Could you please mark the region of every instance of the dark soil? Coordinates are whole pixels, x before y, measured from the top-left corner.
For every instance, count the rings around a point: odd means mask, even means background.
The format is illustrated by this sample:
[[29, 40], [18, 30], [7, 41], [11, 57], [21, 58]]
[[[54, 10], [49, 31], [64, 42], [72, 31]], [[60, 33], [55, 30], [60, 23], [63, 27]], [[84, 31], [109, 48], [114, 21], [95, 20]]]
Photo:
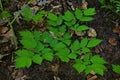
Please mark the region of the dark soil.
[[[86, 78], [92, 75], [84, 75], [84, 73], [78, 74], [72, 67], [72, 61], [68, 63], [64, 63], [59, 61], [58, 59], [54, 59], [54, 60], [52, 63], [44, 61], [42, 64], [43, 65], [39, 65], [33, 64], [30, 68], [26, 69], [23, 69], [17, 70], [13, 67], [15, 66], [13, 61], [15, 57], [14, 53], [15, 49], [14, 45], [12, 44], [10, 40], [6, 41], [8, 42], [0, 43], [0, 54], [8, 54], [7, 56], [3, 57], [0, 61], [0, 80], [90, 80]], [[93, 54], [97, 52], [97, 54], [101, 55], [108, 63], [106, 66], [108, 67], [108, 70], [105, 71], [105, 75], [103, 76], [97, 75], [98, 78], [96, 79], [90, 79], [93, 80], [120, 80], [120, 75], [117, 74], [113, 72], [111, 68], [111, 64], [116, 64], [120, 65], [120, 36], [117, 34], [113, 32], [113, 30], [116, 26], [115, 22], [119, 24], [120, 24], [120, 16], [117, 15], [111, 12], [110, 10], [102, 9], [99, 7], [101, 6], [98, 0], [87, 0], [88, 4], [88, 8], [90, 7], [94, 7], [96, 10], [97, 14], [94, 16], [95, 20], [87, 23], [88, 26], [95, 29], [97, 33], [97, 38], [98, 38], [104, 41], [92, 51], [93, 53]], [[40, 30], [44, 28], [39, 26], [40, 25], [35, 25], [34, 29], [33, 27], [34, 24], [20, 20], [21, 24], [21, 25], [16, 22], [13, 24], [16, 35], [18, 39], [20, 38], [18, 32], [19, 31], [27, 29], [30, 30], [34, 30], [32, 29]], [[62, 6], [63, 7], [54, 11], [55, 12], [65, 13], [63, 12], [68, 9], [71, 10], [70, 5], [66, 4], [68, 3], [66, 2], [70, 0], [54, 0], [53, 2], [44, 6], [44, 9], [49, 11], [51, 8], [50, 4], [56, 5], [61, 4]], [[27, 0], [11, 0], [9, 6], [8, 4], [8, 3], [3, 5], [6, 7], [11, 11], [9, 12], [13, 13], [19, 9], [18, 5], [23, 4], [27, 2]], [[81, 4], [80, 0], [72, 0], [72, 3], [75, 8], [78, 7], [80, 8]], [[116, 45], [112, 45], [109, 41], [110, 38], [114, 38], [115, 39], [117, 43]], [[9, 27], [6, 22], [6, 24], [0, 26], [1, 27], [6, 27], [6, 25], [9, 29]], [[0, 36], [0, 42], [4, 37], [5, 36]], [[19, 77], [23, 77], [23, 79], [19, 79]], [[19, 48], [21, 48], [21, 45], [19, 45]], [[53, 68], [56, 69], [54, 72]], [[19, 2], [14, 2], [17, 1]], [[7, 4], [8, 6], [6, 6]], [[118, 27], [120, 27], [119, 25]]]

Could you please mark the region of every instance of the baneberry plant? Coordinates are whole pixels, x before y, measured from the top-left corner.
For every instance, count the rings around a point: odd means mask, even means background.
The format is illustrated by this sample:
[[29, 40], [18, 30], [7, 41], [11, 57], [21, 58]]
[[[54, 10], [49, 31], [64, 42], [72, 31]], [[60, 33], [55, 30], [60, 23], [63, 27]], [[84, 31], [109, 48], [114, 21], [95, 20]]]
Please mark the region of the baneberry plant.
[[[29, 68], [32, 64], [32, 62], [39, 64], [40, 64], [44, 61], [43, 60], [51, 61], [50, 62], [54, 59], [54, 57], [60, 58], [59, 59], [64, 62], [68, 62], [71, 60], [72, 60], [76, 63], [73, 63], [73, 66], [79, 73], [84, 72], [87, 74], [88, 74], [92, 71], [93, 71], [98, 74], [103, 75], [106, 68], [106, 67], [103, 65], [107, 63], [104, 60], [104, 59], [97, 55], [92, 56], [91, 51], [91, 49], [95, 47], [99, 44], [100, 44], [102, 40], [96, 38], [92, 38], [90, 39], [87, 37], [79, 39], [75, 38], [74, 40], [73, 37], [74, 37], [71, 33], [71, 31], [75, 31], [82, 32], [87, 30], [90, 28], [86, 25], [82, 23], [93, 20], [95, 18], [91, 17], [95, 14], [95, 9], [93, 8], [88, 8], [83, 11], [79, 9], [76, 9], [74, 12], [66, 11], [64, 15], [56, 15], [50, 12], [47, 13], [47, 21], [49, 25], [47, 28], [48, 30], [40, 34], [38, 31], [35, 31], [31, 32], [27, 30], [26, 31], [22, 31], [20, 32], [21, 38], [20, 42], [23, 46], [23, 48], [22, 50], [18, 50], [14, 53], [18, 54], [16, 60], [15, 58], [16, 68], [22, 68], [26, 67]], [[38, 20], [37, 18], [36, 20]], [[84, 58], [83, 56], [84, 54]], [[31, 20], [31, 17], [30, 18]]]

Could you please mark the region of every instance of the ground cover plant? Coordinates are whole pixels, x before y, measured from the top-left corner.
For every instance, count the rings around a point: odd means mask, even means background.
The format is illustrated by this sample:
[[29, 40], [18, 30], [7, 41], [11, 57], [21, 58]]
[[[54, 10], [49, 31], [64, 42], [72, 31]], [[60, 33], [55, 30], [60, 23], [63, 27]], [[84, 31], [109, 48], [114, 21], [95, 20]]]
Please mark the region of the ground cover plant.
[[[3, 0], [0, 0], [0, 8], [1, 12], [0, 19], [0, 25], [2, 25], [0, 29], [0, 37], [2, 38], [10, 39], [12, 44], [6, 47], [5, 48], [3, 44], [0, 51], [0, 61], [1, 63], [0, 67], [3, 68], [4, 64], [11, 65], [6, 68], [9, 72], [13, 71], [9, 79], [10, 80], [16, 79], [31, 80], [75, 80], [73, 79], [80, 80], [92, 80], [101, 79], [99, 80], [107, 79], [111, 80], [115, 79], [119, 79], [120, 70], [119, 57], [119, 52], [115, 51], [117, 46], [117, 50], [120, 48], [117, 45], [117, 38], [119, 41], [119, 37], [115, 38], [111, 38], [113, 34], [118, 35], [119, 33], [119, 18], [115, 21], [110, 21], [115, 24], [115, 28], [112, 29], [114, 33], [110, 36], [108, 43], [106, 41], [107, 30], [103, 31], [107, 28], [101, 24], [107, 25], [103, 22], [108, 20], [99, 14], [100, 10], [104, 13], [102, 8], [107, 8], [118, 14], [111, 14], [114, 15], [112, 20], [115, 19], [114, 16], [119, 15], [119, 1], [115, 0], [109, 0], [109, 2], [102, 0], [97, 1], [100, 7], [91, 8], [97, 5], [92, 5], [93, 1], [88, 3], [83, 0], [80, 8], [79, 6], [75, 7], [74, 1], [64, 1], [60, 4], [64, 5], [64, 7], [59, 6], [52, 6], [60, 1], [53, 1], [44, 3], [44, 5], [41, 0], [38, 4], [43, 4], [41, 6], [34, 2], [34, 0], [25, 1], [25, 3], [19, 5], [20, 10], [14, 15], [12, 12], [5, 9], [4, 6]], [[0, 73], [3, 77], [0, 76], [0, 79], [4, 80], [8, 80], [8, 78], [3, 76], [9, 74], [3, 74], [4, 68]], [[7, 42], [3, 39], [0, 43], [1, 44], [8, 43], [9, 39]], [[6, 25], [10, 27], [10, 31], [4, 28]], [[56, 10], [60, 10], [63, 9], [62, 13]], [[7, 48], [10, 48], [13, 47], [9, 52]], [[4, 24], [1, 24], [1, 21], [5, 21]], [[91, 7], [87, 6], [88, 4], [93, 6]], [[7, 52], [11, 54], [3, 54]], [[102, 23], [98, 21], [103, 20]], [[100, 15], [97, 18], [96, 15]], [[110, 28], [109, 32], [111, 30], [111, 26]], [[94, 30], [96, 29], [98, 33]], [[100, 38], [96, 38], [96, 36], [99, 37]], [[114, 55], [111, 54], [114, 53]], [[106, 14], [101, 14], [104, 15]], [[26, 75], [23, 74], [28, 74]], [[40, 74], [38, 75], [35, 74]]]

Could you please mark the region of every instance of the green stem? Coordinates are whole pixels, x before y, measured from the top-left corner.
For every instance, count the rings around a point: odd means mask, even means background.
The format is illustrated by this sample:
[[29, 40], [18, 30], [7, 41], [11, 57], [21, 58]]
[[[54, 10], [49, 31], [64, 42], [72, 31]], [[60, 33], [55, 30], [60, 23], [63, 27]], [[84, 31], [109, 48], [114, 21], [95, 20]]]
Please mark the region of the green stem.
[[0, 10], [3, 11], [3, 8], [2, 1], [0, 0]]

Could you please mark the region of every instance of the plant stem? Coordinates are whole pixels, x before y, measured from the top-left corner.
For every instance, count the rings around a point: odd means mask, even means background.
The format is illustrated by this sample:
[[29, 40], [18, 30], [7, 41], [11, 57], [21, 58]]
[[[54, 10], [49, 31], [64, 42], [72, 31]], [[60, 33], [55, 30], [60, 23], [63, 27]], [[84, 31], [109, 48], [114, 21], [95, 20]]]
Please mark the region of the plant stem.
[[2, 1], [0, 0], [0, 9], [3, 13], [3, 8]]

